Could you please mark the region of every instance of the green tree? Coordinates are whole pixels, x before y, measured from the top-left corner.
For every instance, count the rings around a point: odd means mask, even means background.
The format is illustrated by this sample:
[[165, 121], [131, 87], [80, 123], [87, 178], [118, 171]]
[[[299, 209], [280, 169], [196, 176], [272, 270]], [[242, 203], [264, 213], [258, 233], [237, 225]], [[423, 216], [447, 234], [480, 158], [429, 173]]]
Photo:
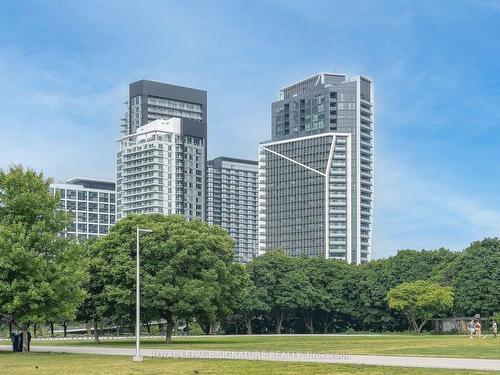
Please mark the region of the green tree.
[[252, 279], [256, 287], [264, 289], [268, 299], [266, 303], [269, 307], [274, 319], [275, 325], [275, 333], [281, 333], [283, 321], [285, 314], [293, 313], [294, 310], [307, 308], [311, 305], [312, 287], [305, 270], [300, 267], [299, 259], [290, 257], [286, 255], [280, 250], [268, 252], [249, 263], [248, 267]]
[[96, 247], [93, 239], [90, 239], [82, 245], [83, 247], [85, 256], [88, 261], [88, 277], [83, 286], [86, 293], [85, 298], [77, 309], [76, 320], [88, 324], [92, 324], [94, 332], [94, 338], [96, 342], [99, 342], [99, 324], [105, 317], [106, 306], [103, 300], [104, 283], [99, 271], [100, 271], [99, 262], [100, 260], [96, 251]]
[[430, 281], [419, 280], [411, 283], [403, 283], [392, 289], [388, 292], [387, 297], [388, 303], [390, 308], [403, 312], [414, 329], [415, 333], [420, 333], [422, 328], [432, 317], [445, 312], [453, 306], [453, 293], [451, 287], [445, 287]]
[[270, 307], [267, 302], [269, 299], [267, 292], [263, 287], [257, 288], [253, 282], [253, 281], [247, 278], [239, 306], [238, 310], [245, 319], [247, 328], [247, 334], [253, 334], [252, 327], [252, 323], [256, 316], [260, 314], [264, 314], [270, 312]]
[[356, 267], [338, 259], [309, 258], [309, 266], [307, 271], [315, 292], [313, 299], [314, 303], [314, 313], [321, 324], [323, 333], [327, 333], [334, 324], [338, 325], [334, 329], [341, 326], [346, 327], [352, 325], [352, 322], [355, 317], [356, 309], [354, 304], [358, 299], [357, 291]]
[[442, 248], [437, 250], [424, 251], [408, 250], [400, 250], [397, 254], [386, 259], [375, 260], [356, 267], [356, 273], [359, 278], [357, 285], [357, 319], [362, 329], [367, 330], [396, 330], [403, 329], [406, 325], [405, 316], [398, 311], [389, 309], [386, 297], [389, 290], [402, 283], [420, 280], [431, 280], [448, 286], [450, 282], [450, 277], [447, 266], [461, 255]]
[[498, 323], [500, 323], [500, 312], [497, 312], [493, 313], [490, 319], [493, 322], [494, 321]]
[[453, 288], [455, 297], [454, 308], [456, 314], [464, 316], [472, 316], [478, 313], [485, 317], [490, 316], [496, 311], [500, 311], [500, 239], [496, 238], [486, 238], [485, 240], [473, 242], [470, 247], [464, 250], [461, 256], [449, 265], [448, 273], [452, 279], [451, 284]]
[[49, 194], [49, 180], [45, 180], [42, 174], [17, 166], [11, 168], [8, 172], [0, 171], [0, 312], [11, 316], [15, 325], [23, 331], [24, 346], [23, 351], [28, 351], [28, 332], [30, 325], [63, 318], [70, 319], [74, 318], [76, 309], [84, 297], [82, 286], [86, 279], [86, 263], [82, 255], [81, 248], [77, 243], [57, 236], [69, 223], [68, 215], [56, 210], [59, 199]]
[[135, 303], [135, 265], [136, 243], [135, 235], [137, 227], [151, 229], [153, 232], [141, 237], [141, 318], [144, 323], [156, 319], [165, 319], [167, 323], [166, 332], [166, 342], [170, 343], [175, 319], [184, 319], [188, 321], [194, 317], [209, 333], [217, 322], [230, 314], [236, 306], [236, 302], [240, 297], [241, 290], [242, 266], [233, 263], [234, 251], [234, 242], [226, 231], [219, 227], [209, 225], [198, 220], [188, 221], [181, 216], [145, 215], [131, 215], [119, 221], [108, 235], [98, 240], [96, 246], [99, 259], [99, 272], [104, 283], [103, 298], [107, 307], [105, 314], [120, 324], [133, 321], [133, 315]]

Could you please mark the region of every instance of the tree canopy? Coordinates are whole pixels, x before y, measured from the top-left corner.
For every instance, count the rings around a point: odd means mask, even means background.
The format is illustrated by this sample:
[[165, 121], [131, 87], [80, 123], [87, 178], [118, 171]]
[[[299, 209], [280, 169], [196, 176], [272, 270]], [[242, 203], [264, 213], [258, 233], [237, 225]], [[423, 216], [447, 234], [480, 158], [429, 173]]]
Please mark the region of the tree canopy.
[[445, 250], [401, 250], [394, 256], [360, 265], [352, 265], [340, 260], [317, 257], [290, 257], [280, 250], [270, 251], [245, 265], [234, 263], [234, 242], [224, 229], [197, 220], [189, 221], [178, 215], [131, 215], [119, 221], [105, 237], [81, 243], [57, 235], [70, 223], [72, 217], [57, 209], [60, 198], [49, 193], [49, 181], [41, 174], [16, 166], [7, 171], [0, 171], [0, 316], [12, 322], [25, 333], [31, 324], [74, 320], [93, 324], [97, 335], [97, 324], [112, 324], [127, 330], [134, 325], [135, 311], [136, 228], [152, 229], [151, 233], [141, 235], [141, 322], [149, 328], [153, 321], [166, 325], [166, 341], [170, 341], [174, 326], [180, 321], [198, 323], [206, 333], [215, 333], [219, 323], [233, 319], [226, 327], [237, 330], [240, 324], [246, 324], [247, 332], [336, 332], [350, 329], [376, 331], [407, 329], [408, 324], [419, 333], [430, 318], [444, 314], [459, 316], [472, 316], [478, 313], [487, 318], [500, 311], [500, 239], [490, 238], [475, 242], [461, 253]]
[[242, 266], [233, 262], [234, 243], [228, 233], [221, 228], [197, 220], [189, 221], [180, 216], [146, 215], [131, 215], [119, 221], [108, 235], [96, 241], [97, 270], [102, 287], [101, 299], [108, 308], [100, 310], [118, 324], [122, 324], [133, 321], [135, 298], [136, 227], [153, 230], [141, 237], [141, 309], [143, 322], [162, 319], [167, 322], [166, 339], [170, 343], [174, 319], [195, 319], [208, 333], [219, 320], [224, 318], [236, 308], [236, 302], [241, 296], [244, 274]]
[[456, 314], [464, 316], [472, 316], [477, 313], [485, 317], [490, 316], [495, 312], [500, 310], [500, 240], [496, 238], [488, 238], [481, 241], [473, 242], [449, 267], [448, 273], [451, 279], [451, 284], [455, 294], [455, 302], [454, 309]]
[[390, 308], [403, 312], [408, 319], [416, 333], [420, 333], [422, 328], [428, 320], [439, 314], [447, 312], [453, 305], [453, 293], [451, 287], [444, 287], [436, 283], [429, 281], [420, 280], [413, 282], [403, 283], [392, 289], [388, 292], [387, 297]]
[[[42, 174], [16, 166], [11, 168], [8, 172], [0, 171], [0, 312], [11, 317], [12, 323], [21, 328], [26, 336], [30, 324], [62, 319], [74, 319], [76, 309], [84, 297], [84, 293], [81, 287], [86, 279], [86, 262], [77, 243], [58, 236], [58, 232], [64, 229], [69, 222], [65, 214], [57, 210], [58, 198], [49, 195], [49, 181], [44, 179]], [[25, 337], [23, 350], [27, 350], [27, 341]]]

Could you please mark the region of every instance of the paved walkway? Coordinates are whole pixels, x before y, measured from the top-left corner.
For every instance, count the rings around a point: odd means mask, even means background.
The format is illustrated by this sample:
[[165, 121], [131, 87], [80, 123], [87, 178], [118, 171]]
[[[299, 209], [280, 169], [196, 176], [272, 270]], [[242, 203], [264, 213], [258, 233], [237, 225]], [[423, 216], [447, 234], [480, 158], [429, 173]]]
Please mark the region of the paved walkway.
[[[335, 334], [295, 334], [291, 333], [283, 334], [276, 334], [269, 333], [265, 334], [252, 334], [252, 337], [329, 337], [344, 337], [357, 338], [372, 337], [408, 337], [408, 334], [377, 334], [373, 333], [361, 334], [360, 333], [346, 334], [339, 333]], [[77, 335], [73, 336], [69, 335], [68, 337], [39, 337], [37, 338], [33, 337], [32, 341], [48, 341], [52, 340], [56, 341], [65, 340], [94, 340], [94, 335], [89, 336]], [[99, 340], [126, 340], [135, 339], [135, 335], [110, 336], [100, 335]], [[173, 335], [172, 338], [207, 338], [207, 335]], [[164, 339], [164, 334], [160, 335], [141, 335], [141, 338], [146, 339]], [[226, 338], [230, 335], [211, 335], [210, 339]], [[230, 337], [250, 337], [246, 334], [231, 334]], [[10, 338], [0, 338], [0, 342], [10, 342]]]
[[[345, 353], [331, 354], [322, 353], [272, 352], [225, 351], [215, 350], [170, 350], [142, 349], [141, 354], [146, 357], [163, 358], [225, 359], [255, 360], [270, 361], [303, 362], [336, 363], [387, 366], [415, 367], [453, 369], [500, 371], [500, 360], [423, 357], [413, 357], [366, 355], [350, 355]], [[69, 353], [84, 354], [133, 356], [136, 349], [120, 348], [94, 347], [60, 346], [32, 346], [32, 352], [39, 352]], [[11, 346], [0, 345], [0, 351], [11, 351]]]

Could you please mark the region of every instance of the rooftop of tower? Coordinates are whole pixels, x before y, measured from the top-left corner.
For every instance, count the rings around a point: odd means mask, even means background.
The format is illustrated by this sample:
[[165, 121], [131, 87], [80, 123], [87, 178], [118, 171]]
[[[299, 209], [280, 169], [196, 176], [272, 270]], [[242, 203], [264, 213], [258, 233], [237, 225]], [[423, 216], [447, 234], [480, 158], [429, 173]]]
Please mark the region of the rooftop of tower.
[[92, 178], [79, 177], [75, 177], [63, 182], [54, 182], [57, 184], [61, 184], [78, 185], [90, 189], [95, 189], [115, 191], [115, 181], [109, 180], [100, 179]]
[[279, 95], [280, 100], [289, 98], [295, 95], [299, 94], [319, 85], [332, 84], [338, 84], [346, 80], [347, 75], [338, 73], [329, 73], [323, 72], [313, 76], [292, 84], [285, 87], [280, 90]]

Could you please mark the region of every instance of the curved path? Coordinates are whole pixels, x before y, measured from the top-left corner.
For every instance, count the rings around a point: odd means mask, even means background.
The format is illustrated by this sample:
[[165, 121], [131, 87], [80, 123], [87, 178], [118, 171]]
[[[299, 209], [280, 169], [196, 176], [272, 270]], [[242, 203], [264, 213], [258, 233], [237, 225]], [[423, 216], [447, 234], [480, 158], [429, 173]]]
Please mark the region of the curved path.
[[[387, 366], [432, 368], [455, 369], [500, 371], [500, 360], [455, 358], [420, 357], [369, 355], [350, 355], [345, 353], [333, 354], [319, 353], [275, 352], [230, 351], [212, 350], [168, 350], [142, 349], [141, 354], [146, 357], [163, 358], [183, 358], [253, 360], [272, 361], [303, 362], [336, 363]], [[68, 346], [32, 346], [31, 351], [36, 352], [44, 352], [107, 355], [119, 355], [132, 357], [135, 353], [135, 349], [121, 348], [88, 347]], [[5, 351], [10, 351], [12, 347], [1, 345], [0, 350]]]

